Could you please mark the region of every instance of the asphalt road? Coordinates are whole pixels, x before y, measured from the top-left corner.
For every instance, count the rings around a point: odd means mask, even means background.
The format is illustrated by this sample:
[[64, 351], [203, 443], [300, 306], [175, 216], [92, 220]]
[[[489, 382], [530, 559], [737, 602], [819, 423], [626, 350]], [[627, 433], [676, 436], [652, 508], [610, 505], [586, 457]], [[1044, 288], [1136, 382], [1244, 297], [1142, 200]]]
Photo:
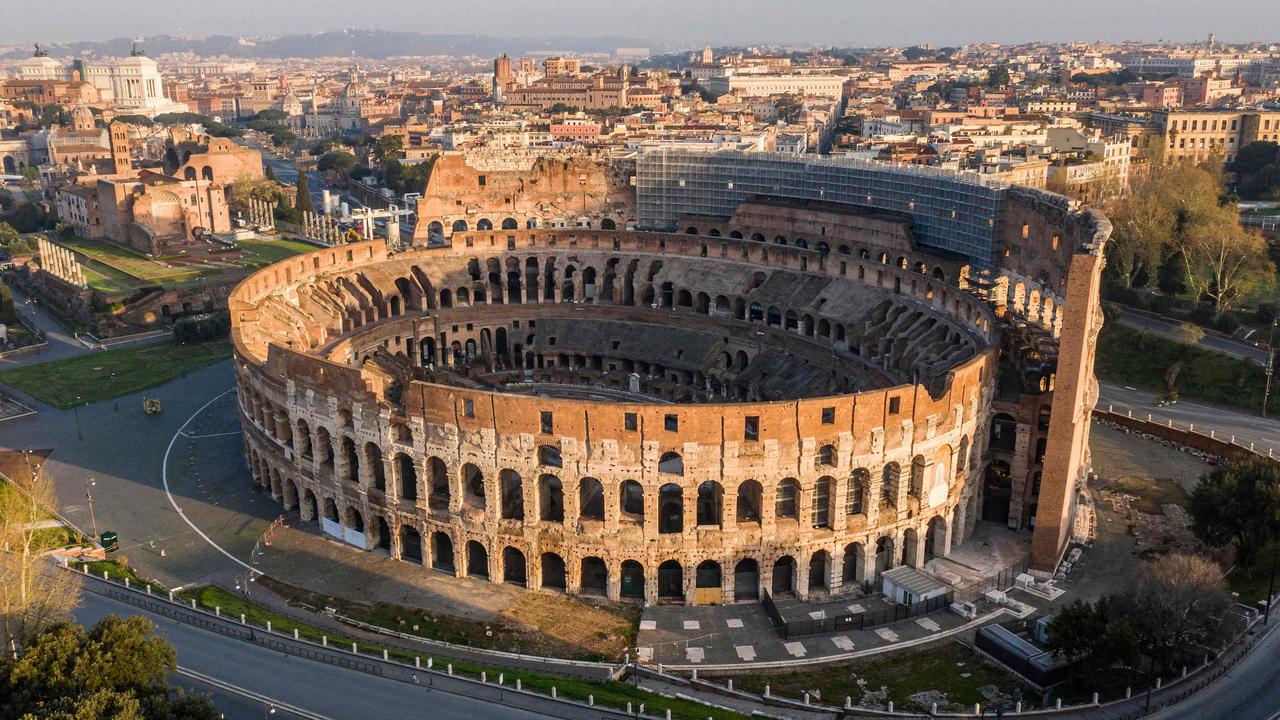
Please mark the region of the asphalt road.
[[1270, 448], [1280, 458], [1280, 420], [1247, 413], [1233, 408], [1224, 408], [1196, 400], [1180, 400], [1177, 404], [1158, 407], [1155, 402], [1157, 395], [1153, 392], [1100, 381], [1100, 397], [1097, 407], [1104, 410], [1110, 408], [1118, 412], [1132, 411], [1134, 416], [1144, 418], [1150, 413], [1153, 420], [1163, 423], [1171, 421], [1177, 426], [1185, 427], [1193, 425], [1195, 430], [1206, 433], [1213, 432], [1217, 437], [1228, 439], [1234, 436], [1238, 442], [1246, 446], [1253, 442], [1256, 449], [1265, 453]]
[[[1268, 360], [1268, 352], [1251, 345], [1206, 334], [1198, 343], [1199, 346], [1235, 357], [1249, 360], [1265, 366]], [[1175, 321], [1158, 319], [1124, 310], [1120, 316], [1120, 323], [1146, 332], [1170, 339], [1178, 340], [1182, 337], [1177, 330], [1179, 323]]]
[[32, 364], [74, 356], [89, 351], [86, 347], [80, 343], [38, 303], [33, 301], [17, 287], [9, 286], [13, 295], [15, 307], [20, 314], [30, 319], [37, 328], [44, 333], [48, 342], [48, 347], [41, 351], [0, 359], [0, 369]]
[[[526, 720], [550, 717], [299, 658], [192, 627], [86, 591], [74, 617], [79, 623], [90, 624], [107, 614], [144, 615], [157, 625], [158, 631], [175, 647], [179, 665], [285, 704], [335, 720], [365, 720], [370, 717], [399, 718]], [[264, 705], [216, 688], [210, 693], [228, 720], [262, 720], [267, 709]], [[179, 677], [178, 683], [199, 691], [210, 692], [210, 687]], [[273, 717], [290, 717], [290, 713], [278, 712]]]
[[[1272, 631], [1260, 642], [1249, 655], [1225, 675], [1205, 690], [1172, 707], [1151, 716], [1154, 720], [1271, 720], [1280, 714], [1280, 659], [1280, 633]], [[1280, 618], [1272, 617], [1271, 622], [1280, 622]]]

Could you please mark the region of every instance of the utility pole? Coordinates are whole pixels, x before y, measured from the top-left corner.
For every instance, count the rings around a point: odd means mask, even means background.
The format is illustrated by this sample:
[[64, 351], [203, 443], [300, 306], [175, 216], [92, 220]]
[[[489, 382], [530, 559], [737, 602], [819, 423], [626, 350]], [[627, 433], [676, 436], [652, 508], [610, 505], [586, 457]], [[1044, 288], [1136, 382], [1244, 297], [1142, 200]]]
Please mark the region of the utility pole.
[[1269, 336], [1268, 347], [1268, 361], [1266, 367], [1266, 373], [1264, 394], [1264, 398], [1261, 411], [1261, 415], [1265, 418], [1267, 413], [1267, 407], [1274, 365], [1275, 354], [1273, 345], [1275, 329], [1278, 321], [1280, 323], [1280, 318], [1274, 319]]
[[98, 529], [96, 523], [96, 519], [93, 502], [92, 490], [96, 483], [94, 477], [88, 477], [86, 483], [86, 496], [88, 504], [88, 508], [91, 516], [91, 524], [94, 536], [94, 541], [96, 544], [99, 540]]

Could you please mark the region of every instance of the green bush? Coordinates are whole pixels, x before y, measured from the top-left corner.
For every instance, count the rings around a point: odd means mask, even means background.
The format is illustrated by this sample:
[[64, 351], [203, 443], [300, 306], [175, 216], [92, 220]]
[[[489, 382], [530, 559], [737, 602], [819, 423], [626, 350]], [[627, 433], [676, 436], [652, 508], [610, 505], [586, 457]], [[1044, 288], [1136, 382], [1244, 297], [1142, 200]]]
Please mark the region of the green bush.
[[212, 339], [226, 337], [230, 327], [229, 312], [220, 312], [214, 314], [192, 317], [185, 317], [176, 321], [174, 325], [174, 338], [179, 342], [199, 342]]

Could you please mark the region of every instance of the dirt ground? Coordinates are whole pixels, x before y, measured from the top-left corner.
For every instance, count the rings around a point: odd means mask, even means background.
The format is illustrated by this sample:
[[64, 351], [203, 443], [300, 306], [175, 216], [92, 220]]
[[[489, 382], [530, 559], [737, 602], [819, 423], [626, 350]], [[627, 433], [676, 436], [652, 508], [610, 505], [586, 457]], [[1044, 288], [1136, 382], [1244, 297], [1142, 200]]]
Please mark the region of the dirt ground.
[[519, 626], [546, 635], [549, 646], [570, 646], [601, 657], [616, 658], [629, 646], [633, 644], [640, 611], [638, 606], [596, 603], [561, 595], [542, 592], [525, 592], [520, 595], [515, 602], [500, 613], [503, 618]]

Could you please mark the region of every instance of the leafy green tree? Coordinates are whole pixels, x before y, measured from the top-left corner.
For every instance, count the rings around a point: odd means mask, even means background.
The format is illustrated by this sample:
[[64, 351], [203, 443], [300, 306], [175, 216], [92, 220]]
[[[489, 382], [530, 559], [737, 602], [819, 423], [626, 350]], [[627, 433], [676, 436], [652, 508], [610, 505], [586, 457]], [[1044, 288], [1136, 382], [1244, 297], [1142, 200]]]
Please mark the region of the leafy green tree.
[[295, 208], [300, 212], [314, 212], [314, 208], [312, 198], [309, 189], [309, 181], [306, 171], [299, 170], [296, 185], [296, 189]]
[[54, 626], [37, 637], [15, 660], [7, 655], [0, 665], [0, 718], [63, 718], [79, 720], [109, 719], [168, 720], [215, 720], [219, 714], [207, 697], [188, 696], [168, 685], [167, 679], [177, 670], [176, 655], [169, 643], [155, 633], [154, 626], [145, 617], [135, 616], [125, 619], [110, 614], [88, 629], [68, 624]]
[[1231, 164], [1231, 170], [1241, 176], [1245, 176], [1256, 172], [1280, 159], [1280, 144], [1273, 141], [1254, 141], [1242, 146]]
[[1008, 86], [1012, 80], [1008, 66], [1004, 64], [998, 64], [989, 68], [987, 75], [986, 86], [995, 88]]
[[355, 166], [356, 160], [354, 155], [348, 152], [335, 150], [326, 152], [317, 162], [317, 168], [322, 171], [346, 172], [351, 170]]
[[399, 135], [384, 135], [377, 140], [373, 150], [373, 154], [375, 161], [379, 164], [384, 164], [392, 160], [399, 160], [403, 154], [403, 138]]
[[272, 165], [266, 162], [264, 171], [264, 175], [266, 179], [272, 181], [276, 181], [276, 177]]
[[7, 212], [12, 209], [16, 201], [12, 193], [8, 190], [0, 187], [0, 210]]
[[19, 233], [28, 233], [40, 231], [45, 228], [48, 222], [48, 215], [40, 205], [25, 200], [15, 204], [8, 221]]
[[1188, 510], [1192, 520], [1192, 530], [1197, 537], [1208, 545], [1216, 547], [1232, 544], [1237, 564], [1249, 569], [1257, 552], [1280, 537], [1280, 463], [1261, 458], [1245, 458], [1217, 468], [1202, 478], [1190, 496]]
[[1133, 667], [1139, 662], [1140, 652], [1138, 638], [1131, 624], [1118, 611], [1115, 601], [1111, 596], [1104, 596], [1095, 601], [1077, 600], [1059, 611], [1049, 625], [1046, 647], [1060, 657], [1071, 659], [1089, 658], [1081, 667], [1092, 685], [1104, 673], [1114, 666]]

